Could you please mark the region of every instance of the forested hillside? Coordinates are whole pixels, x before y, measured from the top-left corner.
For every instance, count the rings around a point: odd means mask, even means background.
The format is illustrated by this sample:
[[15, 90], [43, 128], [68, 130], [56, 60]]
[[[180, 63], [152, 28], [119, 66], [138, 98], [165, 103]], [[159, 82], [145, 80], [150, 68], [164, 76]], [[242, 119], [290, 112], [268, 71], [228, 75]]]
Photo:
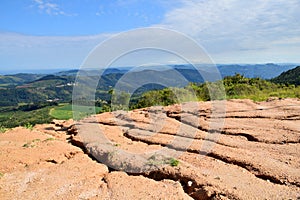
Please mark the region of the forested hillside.
[[270, 80], [275, 83], [288, 84], [292, 84], [297, 86], [300, 85], [300, 66], [299, 66], [295, 68], [282, 73], [279, 76], [272, 79]]
[[[285, 72], [270, 81], [260, 78], [250, 78], [244, 75], [236, 74], [233, 76], [226, 76], [221, 80], [214, 82], [205, 82], [201, 76], [192, 69], [185, 69], [185, 66], [177, 66], [176, 71], [180, 73], [187, 80], [176, 80], [172, 74], [174, 70], [157, 71], [155, 70], [137, 71], [126, 75], [129, 82], [121, 81], [130, 90], [122, 91], [115, 90], [115, 85], [123, 76], [126, 70], [112, 70], [105, 72], [99, 81], [93, 101], [83, 99], [81, 105], [84, 111], [85, 106], [97, 106], [97, 112], [103, 112], [120, 109], [131, 109], [147, 107], [155, 105], [167, 105], [190, 101], [203, 101], [227, 99], [251, 99], [257, 101], [261, 101], [266, 100], [271, 97], [284, 98], [289, 97], [300, 98], [300, 92], [299, 79], [300, 67]], [[0, 76], [0, 104], [1, 108], [0, 113], [0, 127], [12, 127], [20, 125], [43, 123], [47, 123], [54, 118], [67, 119], [73, 116], [72, 105], [72, 98], [73, 88], [76, 83], [75, 78], [76, 71], [70, 71], [47, 75], [31, 75], [21, 74], [5, 76]], [[152, 82], [166, 82], [172, 85], [167, 88], [159, 84], [147, 84], [137, 88], [131, 96], [128, 92], [134, 89], [134, 85], [130, 85], [130, 81], [135, 79], [136, 76], [142, 79], [149, 77], [155, 77]], [[85, 74], [86, 81], [99, 78], [96, 72], [92, 71]], [[91, 111], [88, 113], [81, 112], [81, 117], [92, 113]], [[120, 96], [113, 96], [121, 91]]]
[[285, 98], [288, 97], [296, 98], [300, 98], [300, 88], [293, 85], [286, 85], [273, 83], [269, 81], [258, 78], [246, 78], [245, 76], [238, 74], [234, 76], [226, 77], [221, 81], [211, 83], [209, 82], [201, 84], [197, 83], [191, 83], [187, 86], [183, 88], [167, 88], [160, 90], [151, 91], [144, 93], [141, 97], [137, 102], [132, 102], [131, 107], [134, 108], [140, 108], [155, 105], [162, 105], [166, 106], [171, 104], [194, 100], [207, 101], [211, 100], [232, 99], [251, 99], [257, 101], [261, 101], [266, 100], [271, 97]]

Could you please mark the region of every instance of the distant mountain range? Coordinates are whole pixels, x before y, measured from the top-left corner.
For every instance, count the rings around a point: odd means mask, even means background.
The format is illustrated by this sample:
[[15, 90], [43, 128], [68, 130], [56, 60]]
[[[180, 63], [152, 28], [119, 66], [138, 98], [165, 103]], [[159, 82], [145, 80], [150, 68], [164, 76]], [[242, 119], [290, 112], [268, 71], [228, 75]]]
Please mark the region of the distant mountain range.
[[[295, 65], [289, 64], [280, 65], [271, 63], [269, 64], [245, 65], [216, 65], [220, 73], [220, 76], [215, 76], [213, 67], [208, 65], [199, 65], [197, 70], [191, 65], [174, 65], [160, 68], [159, 66], [148, 67], [141, 70], [136, 70], [133, 68], [111, 68], [104, 70], [91, 70], [79, 71], [85, 81], [98, 80], [101, 73], [102, 75], [97, 87], [96, 98], [101, 98], [105, 100], [110, 98], [108, 91], [116, 86], [114, 85], [121, 83], [120, 87], [127, 88], [123, 91], [142, 93], [148, 90], [161, 89], [164, 87], [181, 87], [185, 86], [190, 82], [202, 83], [205, 81], [215, 81], [219, 79], [239, 73], [249, 78], [259, 77], [265, 79], [271, 79], [279, 75], [284, 72], [296, 67]], [[51, 101], [55, 100], [66, 101], [71, 101], [73, 87], [75, 83], [76, 77], [79, 70], [70, 70], [48, 74], [38, 74], [22, 73], [10, 75], [0, 75], [0, 105], [15, 105], [19, 103], [27, 103], [39, 101]]]
[[[246, 77], [251, 78], [258, 77], [264, 79], [270, 79], [275, 77], [288, 70], [292, 69], [298, 65], [294, 64], [277, 64], [270, 63], [266, 64], [245, 64], [241, 65], [237, 64], [223, 65], [217, 65], [217, 69], [218, 69], [222, 78], [226, 76], [231, 76], [237, 73], [244, 75]], [[0, 75], [0, 85], [6, 84], [9, 85], [18, 85], [36, 81], [41, 78], [48, 75], [63, 76], [65, 77], [70, 76], [75, 77], [79, 70], [75, 69], [73, 70], [68, 70], [59, 72], [49, 73], [21, 73], [5, 75]], [[168, 70], [164, 68], [160, 70], [159, 66], [153, 66], [153, 68], [148, 68], [145, 70], [162, 71], [166, 71], [170, 70], [175, 69], [185, 77], [188, 81], [193, 82], [203, 82], [203, 78], [199, 77], [199, 73], [194, 73], [196, 72], [195, 68], [191, 65], [171, 65]], [[133, 69], [133, 67], [108, 68], [104, 71], [98, 70], [86, 70], [88, 75], [92, 74], [95, 75], [101, 72], [103, 76], [111, 74], [124, 74]], [[200, 74], [205, 73], [210, 73], [212, 67], [208, 65], [201, 65], [196, 67], [200, 70]]]
[[290, 69], [292, 69], [298, 65], [294, 64], [286, 64], [278, 65], [280, 64], [267, 63], [269, 64], [265, 64], [245, 65], [219, 65], [217, 66], [219, 70], [223, 77], [226, 76], [231, 76], [237, 73], [241, 74], [248, 78], [253, 78], [258, 77], [264, 79], [269, 79], [273, 78]]

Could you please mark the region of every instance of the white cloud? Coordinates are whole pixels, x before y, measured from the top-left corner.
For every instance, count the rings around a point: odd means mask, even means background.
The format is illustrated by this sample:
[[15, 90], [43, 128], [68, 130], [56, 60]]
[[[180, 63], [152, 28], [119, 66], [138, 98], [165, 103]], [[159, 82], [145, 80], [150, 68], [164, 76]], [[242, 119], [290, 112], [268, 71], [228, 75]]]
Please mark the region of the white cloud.
[[[192, 37], [206, 49], [216, 63], [269, 62], [300, 62], [300, 58], [299, 54], [300, 50], [300, 0], [254, 0], [250, 1], [244, 0], [175, 0], [177, 7], [172, 6], [166, 13], [163, 21], [157, 26], [161, 26], [174, 29], [182, 32]], [[53, 67], [77, 67], [81, 65], [84, 59], [92, 49], [102, 41], [114, 34], [104, 34], [91, 36], [65, 37], [35, 36], [31, 36], [12, 33], [0, 33], [0, 54], [1, 66], [14, 68], [23, 67], [37, 68], [42, 67], [46, 68]], [[64, 14], [59, 5], [52, 3], [48, 0], [34, 0], [39, 10], [50, 15], [60, 15]], [[169, 45], [180, 48], [183, 45], [178, 42]], [[162, 4], [167, 5], [170, 1], [160, 0]], [[175, 61], [174, 57], [168, 57], [169, 61]], [[140, 63], [144, 62], [141, 54], [140, 59]], [[197, 55], [192, 55], [197, 60]], [[183, 50], [189, 52], [189, 48]], [[120, 0], [121, 4], [126, 1]], [[167, 57], [164, 53], [163, 57]], [[159, 41], [162, 43], [166, 41]]]
[[75, 14], [68, 14], [63, 11], [59, 6], [58, 4], [52, 3], [47, 0], [33, 0], [35, 3], [37, 7], [41, 13], [45, 13], [49, 15], [62, 15], [71, 16]]
[[[300, 34], [300, 0], [253, 0], [251, 1], [243, 0], [180, 0], [181, 6], [167, 12], [163, 21], [159, 26], [170, 28], [186, 33], [194, 38], [208, 50], [211, 54], [219, 55], [223, 53], [229, 56], [228, 52], [232, 52], [231, 58], [238, 55], [233, 53], [239, 53], [242, 51], [252, 51], [251, 53], [257, 52], [257, 54], [267, 52], [271, 55], [271, 52], [278, 51], [279, 45], [283, 48], [283, 42], [286, 42], [285, 51], [281, 50], [285, 54], [292, 54], [288, 57], [296, 57], [295, 52], [289, 52], [287, 44], [291, 44], [290, 38], [297, 38]], [[293, 47], [300, 50], [299, 44]]]
[[1, 66], [5, 68], [43, 68], [62, 67], [66, 68], [73, 67], [78, 67], [81, 65], [85, 58], [94, 47], [104, 40], [108, 38], [111, 34], [104, 34], [91, 36], [65, 37], [39, 36], [32, 36], [13, 33], [0, 33], [0, 54]]
[[[182, 59], [186, 59], [191, 62], [196, 62], [209, 63], [210, 61], [204, 52], [199, 49], [197, 45], [180, 34], [178, 34], [164, 30], [148, 29], [136, 29], [138, 30], [126, 32], [120, 35], [118, 34], [110, 40], [103, 43], [100, 49], [95, 47], [107, 39], [116, 34], [103, 34], [91, 36], [71, 36], [67, 37], [47, 36], [34, 36], [11, 33], [0, 33], [0, 54], [1, 66], [11, 68], [50, 68], [54, 67], [71, 68], [78, 67], [84, 64], [88, 67], [105, 67], [107, 58], [114, 58], [112, 64], [116, 66], [135, 66], [153, 63], [157, 63], [166, 64], [176, 60], [179, 63], [186, 62]], [[88, 63], [83, 63], [91, 51], [93, 55]]]

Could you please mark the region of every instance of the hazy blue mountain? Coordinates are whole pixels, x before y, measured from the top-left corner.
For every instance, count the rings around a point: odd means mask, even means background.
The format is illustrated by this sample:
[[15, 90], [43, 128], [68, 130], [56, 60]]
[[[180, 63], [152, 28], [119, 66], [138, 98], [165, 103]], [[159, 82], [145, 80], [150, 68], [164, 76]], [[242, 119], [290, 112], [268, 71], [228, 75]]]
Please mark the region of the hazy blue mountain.
[[[271, 64], [241, 65], [237, 64], [229, 65], [216, 65], [220, 73], [218, 77], [214, 72], [215, 68], [210, 65], [197, 65], [198, 71], [191, 65], [179, 65], [159, 66], [141, 68], [125, 67], [94, 70], [79, 70], [75, 69], [47, 74], [32, 74], [22, 73], [11, 75], [6, 75], [0, 76], [0, 89], [1, 105], [15, 105], [18, 103], [27, 102], [44, 101], [58, 99], [62, 101], [70, 101], [72, 98], [72, 89], [78, 73], [80, 74], [81, 80], [85, 83], [93, 82], [98, 80], [96, 98], [102, 98], [109, 99], [108, 90], [118, 87], [124, 91], [138, 93], [142, 93], [149, 90], [158, 89], [165, 87], [182, 87], [191, 82], [203, 83], [205, 81], [215, 81], [226, 76], [231, 76], [237, 73], [249, 78], [258, 77], [265, 79], [271, 79], [281, 74], [282, 72], [287, 71], [295, 67], [295, 65], [289, 64]], [[286, 80], [291, 78], [285, 78]]]
[[281, 65], [270, 63], [266, 64], [262, 64], [248, 65], [219, 65], [217, 66], [219, 70], [223, 77], [227, 76], [231, 76], [237, 73], [244, 75], [244, 76], [249, 78], [253, 78], [257, 77], [265, 79], [270, 79], [275, 77], [279, 75], [283, 72], [293, 68], [295, 67], [295, 65], [289, 64], [284, 65], [284, 64]]
[[53, 75], [60, 76], [76, 76], [79, 70], [75, 69], [73, 70], [61, 71], [53, 74]]
[[[39, 74], [21, 73], [9, 75], [0, 75], [0, 84], [7, 84], [18, 85], [34, 81], [41, 78], [46, 75], [65, 76], [73, 76], [74, 80], [79, 71], [81, 75], [92, 76], [90, 75], [96, 76], [102, 74], [104, 79], [110, 78], [111, 74], [115, 74], [122, 75], [130, 71], [138, 73], [144, 70], [130, 70], [134, 67], [122, 67], [118, 68], [110, 68], [103, 70], [104, 69], [94, 70], [80, 70], [76, 69], [46, 74]], [[221, 77], [231, 76], [237, 73], [241, 74], [248, 78], [259, 77], [265, 79], [270, 79], [275, 77], [286, 71], [297, 66], [293, 64], [276, 64], [268, 63], [270, 64], [241, 65], [237, 64], [227, 65], [217, 65], [217, 69], [219, 70]], [[197, 65], [198, 71], [191, 65], [169, 65], [169, 68], [162, 68], [160, 70], [160, 66], [155, 66], [146, 68], [145, 70], [149, 70], [158, 71], [172, 71], [172, 68], [176, 70], [190, 82], [203, 82], [204, 80], [202, 76], [209, 77], [213, 69], [211, 65]], [[207, 80], [212, 82], [214, 78], [211, 77], [212, 80]]]

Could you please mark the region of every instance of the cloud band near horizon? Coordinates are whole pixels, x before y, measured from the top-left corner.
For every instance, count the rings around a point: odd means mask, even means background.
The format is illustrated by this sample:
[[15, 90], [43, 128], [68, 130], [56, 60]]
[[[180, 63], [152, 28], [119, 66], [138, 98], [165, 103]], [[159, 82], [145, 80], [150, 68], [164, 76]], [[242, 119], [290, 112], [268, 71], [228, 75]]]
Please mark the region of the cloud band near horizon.
[[[150, 26], [169, 28], [183, 33], [194, 39], [201, 44], [216, 63], [252, 63], [285, 62], [300, 63], [300, 58], [299, 54], [300, 50], [300, 1], [296, 0], [256, 0], [250, 1], [242, 0], [176, 0], [177, 6], [172, 6], [165, 12], [161, 21]], [[78, 36], [38, 36], [26, 35], [8, 32], [1, 32], [0, 35], [1, 68], [49, 68], [54, 67], [75, 68], [80, 66], [84, 59], [95, 46], [118, 32], [103, 32], [96, 35]], [[64, 12], [58, 5], [47, 1], [35, 0], [41, 10], [49, 14], [56, 12]], [[165, 1], [159, 1], [162, 5]], [[130, 3], [134, 5], [135, 1]]]

